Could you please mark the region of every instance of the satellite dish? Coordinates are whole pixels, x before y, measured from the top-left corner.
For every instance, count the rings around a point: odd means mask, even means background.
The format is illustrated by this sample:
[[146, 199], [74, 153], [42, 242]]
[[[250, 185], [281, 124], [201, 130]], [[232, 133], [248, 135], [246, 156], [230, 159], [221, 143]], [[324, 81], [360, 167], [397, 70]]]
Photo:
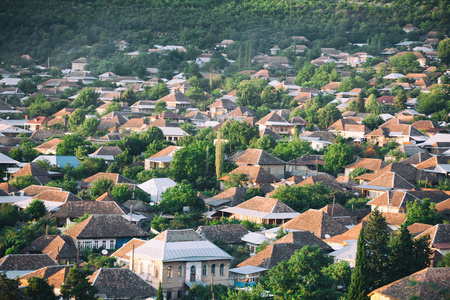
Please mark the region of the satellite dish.
[[330, 238], [330, 235], [329, 234], [325, 234], [325, 238]]
[[107, 255], [108, 253], [109, 252], [105, 249], [104, 248], [101, 252], [102, 255]]
[[154, 206], [156, 204], [154, 202], [150, 202], [150, 206]]
[[7, 177], [3, 177], [3, 180], [6, 181], [9, 179]]

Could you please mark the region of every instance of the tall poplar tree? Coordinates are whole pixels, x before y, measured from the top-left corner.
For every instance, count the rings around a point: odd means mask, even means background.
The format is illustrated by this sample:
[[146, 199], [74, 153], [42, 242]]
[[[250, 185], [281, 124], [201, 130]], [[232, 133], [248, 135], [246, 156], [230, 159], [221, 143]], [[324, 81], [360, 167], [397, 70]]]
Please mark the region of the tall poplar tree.
[[355, 267], [352, 274], [351, 281], [348, 292], [347, 297], [348, 300], [365, 300], [369, 299], [367, 295], [368, 295], [369, 291], [367, 283], [368, 283], [368, 278], [367, 278], [369, 270], [368, 269], [366, 259], [366, 250], [365, 241], [364, 228], [362, 228], [358, 237], [356, 257]]
[[221, 177], [224, 159], [223, 155], [224, 153], [225, 148], [225, 144], [223, 140], [221, 139], [222, 135], [221, 131], [219, 130], [217, 134], [216, 150], [215, 157], [216, 177], [219, 178]]
[[365, 101], [364, 97], [365, 95], [363, 91], [362, 91], [358, 94], [357, 101], [357, 112], [361, 113], [365, 113]]

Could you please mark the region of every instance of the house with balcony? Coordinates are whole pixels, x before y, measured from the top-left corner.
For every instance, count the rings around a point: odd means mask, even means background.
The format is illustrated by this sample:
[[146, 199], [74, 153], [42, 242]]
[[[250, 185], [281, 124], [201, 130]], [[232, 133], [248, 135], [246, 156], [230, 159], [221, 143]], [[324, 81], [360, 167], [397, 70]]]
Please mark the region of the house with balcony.
[[264, 117], [255, 124], [259, 126], [260, 131], [265, 129], [267, 128], [280, 135], [293, 135], [295, 125], [288, 122], [275, 111], [273, 111]]

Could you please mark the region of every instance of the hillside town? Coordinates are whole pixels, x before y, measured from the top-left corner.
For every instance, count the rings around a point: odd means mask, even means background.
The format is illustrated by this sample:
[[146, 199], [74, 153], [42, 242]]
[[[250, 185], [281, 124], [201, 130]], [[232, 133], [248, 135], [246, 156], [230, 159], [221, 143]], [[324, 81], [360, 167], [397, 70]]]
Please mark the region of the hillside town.
[[[227, 38], [210, 49], [199, 49], [195, 58], [185, 62], [186, 68], [170, 74], [156, 67], [146, 68], [139, 75], [127, 76], [88, 57], [79, 57], [66, 69], [22, 55], [21, 60], [27, 67], [9, 64], [0, 68], [0, 205], [0, 277], [0, 291], [10, 299], [26, 299], [39, 286], [49, 286], [53, 299], [297, 299], [446, 299], [450, 296], [450, 68], [450, 40], [436, 31], [422, 32], [411, 23], [401, 29], [406, 33], [415, 32], [418, 40], [405, 40], [375, 56], [359, 50], [368, 45], [354, 45], [351, 53], [332, 48], [313, 48], [306, 36], [292, 36], [289, 47], [274, 45], [269, 52], [249, 55], [251, 45], [239, 50], [238, 60], [229, 59], [226, 51], [236, 42]], [[146, 51], [128, 51], [133, 45], [124, 40], [114, 40], [115, 52], [131, 62], [151, 56], [178, 57], [189, 51], [184, 45], [156, 45]]]

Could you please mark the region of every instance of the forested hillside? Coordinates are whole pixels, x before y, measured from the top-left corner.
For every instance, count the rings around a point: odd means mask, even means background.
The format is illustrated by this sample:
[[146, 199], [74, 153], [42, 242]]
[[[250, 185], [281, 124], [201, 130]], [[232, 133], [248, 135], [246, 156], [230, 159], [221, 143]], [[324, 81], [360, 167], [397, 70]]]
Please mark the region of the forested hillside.
[[315, 46], [343, 48], [350, 43], [369, 43], [369, 47], [379, 48], [392, 45], [405, 37], [401, 27], [408, 23], [412, 23], [424, 31], [437, 30], [444, 35], [450, 32], [450, 0], [395, 0], [387, 5], [378, 1], [357, 2], [322, 0], [307, 1], [267, 0], [94, 0], [3, 0], [0, 15], [0, 57], [3, 62], [27, 53], [39, 62], [45, 62], [49, 56], [54, 66], [67, 67], [70, 60], [83, 56], [105, 58], [114, 52], [114, 40], [123, 39], [131, 44], [130, 50], [146, 49], [154, 44], [181, 44], [185, 46], [191, 45], [204, 49], [223, 39], [232, 39], [236, 41], [251, 40], [255, 51], [264, 52], [278, 43], [281, 47], [290, 45], [290, 37], [294, 35], [305, 35]]

